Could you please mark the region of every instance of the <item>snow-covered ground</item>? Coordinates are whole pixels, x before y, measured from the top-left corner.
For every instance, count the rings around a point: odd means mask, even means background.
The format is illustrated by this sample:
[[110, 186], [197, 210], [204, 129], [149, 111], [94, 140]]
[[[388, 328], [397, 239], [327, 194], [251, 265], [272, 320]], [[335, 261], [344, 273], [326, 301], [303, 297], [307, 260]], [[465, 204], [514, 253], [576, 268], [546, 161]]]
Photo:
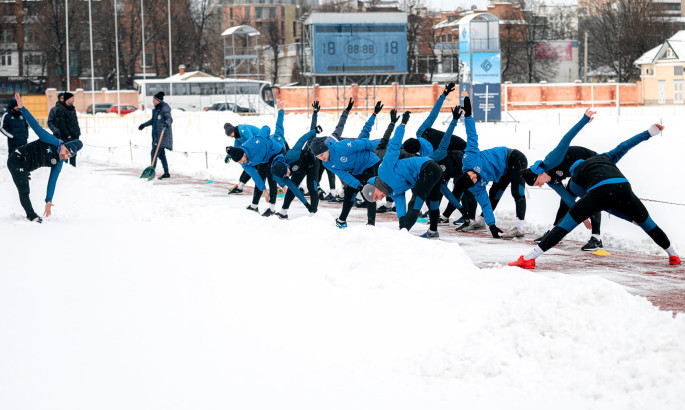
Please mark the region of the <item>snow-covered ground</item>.
[[[685, 315], [662, 311], [617, 284], [595, 276], [542, 275], [513, 268], [478, 269], [456, 242], [424, 240], [396, 231], [393, 223], [374, 228], [358, 225], [339, 231], [332, 222], [337, 213], [324, 209], [312, 218], [296, 203], [287, 222], [244, 211], [248, 196], [228, 197], [223, 191], [199, 184], [180, 185], [143, 182], [123, 169], [143, 169], [149, 161], [149, 134], [136, 130], [143, 116], [121, 119], [104, 117], [89, 125], [78, 168], [65, 167], [56, 188], [54, 214], [41, 225], [26, 222], [8, 171], [0, 172], [0, 248], [4, 254], [0, 277], [0, 409], [186, 409], [190, 408], [407, 409], [499, 408], [618, 409], [682, 409], [685, 405]], [[685, 190], [679, 172], [685, 142], [682, 131], [683, 107], [622, 109], [619, 119], [607, 108], [578, 136], [576, 143], [602, 152], [663, 118], [666, 132], [636, 148], [619, 163], [640, 197], [685, 204]], [[174, 112], [175, 153], [169, 154], [172, 172], [216, 181], [237, 180], [239, 166], [224, 164], [223, 122], [247, 120], [227, 114]], [[478, 125], [482, 147], [505, 145], [523, 150], [531, 161], [542, 157], [582, 114], [582, 110], [514, 112], [519, 124]], [[642, 252], [656, 251], [637, 227], [605, 217], [605, 243]], [[649, 211], [683, 253], [685, 249], [685, 207], [647, 202]], [[551, 221], [558, 201], [550, 190], [530, 189], [527, 224], [531, 232], [542, 232]], [[42, 209], [48, 172], [40, 169], [32, 174], [32, 199], [37, 210]], [[292, 143], [308, 128], [308, 118], [302, 114], [286, 117], [286, 138]], [[495, 213], [506, 227], [513, 221], [513, 201], [506, 195]], [[367, 116], [352, 116], [344, 136], [355, 137]], [[329, 114], [320, 119], [326, 133], [332, 130], [337, 119]], [[250, 117], [249, 123], [273, 125], [274, 118]], [[388, 119], [382, 115], [373, 137], [381, 137]], [[426, 113], [413, 116], [408, 128], [412, 134]], [[587, 237], [580, 229], [571, 236]], [[7, 160], [4, 144], [0, 160]]]

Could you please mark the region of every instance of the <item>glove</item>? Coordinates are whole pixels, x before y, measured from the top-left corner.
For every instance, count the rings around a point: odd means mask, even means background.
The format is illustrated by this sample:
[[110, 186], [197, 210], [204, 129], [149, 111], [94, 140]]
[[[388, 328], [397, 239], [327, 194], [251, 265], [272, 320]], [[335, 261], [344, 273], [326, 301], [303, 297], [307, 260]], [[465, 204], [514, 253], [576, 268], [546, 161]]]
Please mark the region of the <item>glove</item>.
[[145, 125], [143, 124], [139, 125], [138, 128], [139, 130], [143, 130], [145, 127]]
[[346, 108], [347, 111], [349, 112], [353, 108], [354, 102], [352, 98], [351, 97]]
[[397, 115], [397, 111], [396, 109], [392, 109], [390, 113], [391, 122], [394, 124], [395, 123], [399, 120], [399, 116]]
[[322, 127], [319, 125], [317, 125], [315, 129], [316, 130], [316, 134], [320, 134], [322, 131]]
[[460, 118], [461, 114], [461, 108], [458, 104], [452, 111], [453, 120], [457, 120]]
[[162, 130], [166, 130], [168, 127], [169, 126], [165, 123], [163, 123], [162, 128]]
[[225, 157], [225, 161], [224, 159], [225, 164], [226, 164], [230, 163], [231, 159], [230, 155], [228, 155]]
[[500, 229], [494, 224], [492, 225], [490, 225], [489, 228], [494, 239], [495, 238], [500, 238], [500, 234], [504, 232]]
[[402, 116], [402, 120], [401, 124], [406, 124], [408, 121], [410, 117], [411, 112], [409, 111], [405, 111]]
[[462, 108], [463, 108], [465, 117], [470, 117], [472, 114], [472, 108], [470, 99], [468, 96], [464, 98], [464, 104]]
[[374, 110], [374, 114], [377, 115], [382, 110], [383, 106], [384, 105], [380, 102], [382, 101], [378, 101], [375, 105]]
[[455, 84], [452, 82], [450, 82], [450, 83], [446, 85], [444, 91], [443, 90], [443, 95], [448, 96], [455, 88]]
[[320, 109], [320, 106], [319, 101], [314, 101], [314, 104], [313, 102], [312, 106], [314, 110], [314, 113], [318, 113]]

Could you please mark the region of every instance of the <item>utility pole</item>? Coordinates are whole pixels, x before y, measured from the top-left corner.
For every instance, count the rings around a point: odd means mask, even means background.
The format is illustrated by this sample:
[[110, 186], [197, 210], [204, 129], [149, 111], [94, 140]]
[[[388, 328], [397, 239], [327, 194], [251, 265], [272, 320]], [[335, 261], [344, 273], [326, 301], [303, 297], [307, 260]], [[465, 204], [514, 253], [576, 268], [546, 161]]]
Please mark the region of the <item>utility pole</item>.
[[584, 83], [587, 83], [588, 79], [587, 80], [588, 70], [588, 34], [587, 30], [584, 34]]

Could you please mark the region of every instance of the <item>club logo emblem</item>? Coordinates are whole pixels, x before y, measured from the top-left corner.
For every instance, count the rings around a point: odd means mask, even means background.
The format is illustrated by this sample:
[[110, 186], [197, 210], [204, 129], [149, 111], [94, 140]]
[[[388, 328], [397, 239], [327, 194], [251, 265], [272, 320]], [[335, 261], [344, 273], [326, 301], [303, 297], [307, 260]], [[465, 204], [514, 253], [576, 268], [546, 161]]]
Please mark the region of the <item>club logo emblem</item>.
[[299, 169], [299, 166], [298, 165], [294, 165], [292, 168], [292, 171], [295, 172]]
[[341, 162], [346, 163], [348, 159], [346, 158], [348, 157], [342, 156], [340, 159]]
[[493, 67], [491, 63], [486, 59], [481, 65], [481, 68], [486, 72], [487, 72]]

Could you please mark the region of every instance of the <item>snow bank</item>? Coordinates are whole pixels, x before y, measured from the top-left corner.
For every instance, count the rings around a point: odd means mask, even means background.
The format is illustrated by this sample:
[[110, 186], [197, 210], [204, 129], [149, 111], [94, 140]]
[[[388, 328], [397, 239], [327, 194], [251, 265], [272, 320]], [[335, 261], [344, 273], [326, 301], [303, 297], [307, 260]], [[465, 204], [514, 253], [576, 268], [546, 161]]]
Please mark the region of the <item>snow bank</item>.
[[[685, 401], [685, 317], [664, 312], [613, 283], [594, 277], [543, 276], [513, 268], [477, 269], [457, 244], [424, 240], [389, 228], [356, 226], [340, 231], [330, 224], [334, 216], [324, 210], [314, 217], [305, 217], [300, 206], [293, 208], [290, 222], [261, 217], [244, 209], [247, 197], [232, 198], [204, 187], [153, 184], [87, 164], [84, 157], [79, 168], [66, 167], [56, 190], [54, 215], [41, 226], [24, 221], [8, 172], [0, 173], [1, 247], [5, 251], [0, 277], [0, 363], [0, 408], [7, 409], [189, 409], [264, 408], [331, 409], [447, 409], [462, 408], [681, 409]], [[43, 169], [32, 174], [33, 204], [41, 204], [48, 173]]]

